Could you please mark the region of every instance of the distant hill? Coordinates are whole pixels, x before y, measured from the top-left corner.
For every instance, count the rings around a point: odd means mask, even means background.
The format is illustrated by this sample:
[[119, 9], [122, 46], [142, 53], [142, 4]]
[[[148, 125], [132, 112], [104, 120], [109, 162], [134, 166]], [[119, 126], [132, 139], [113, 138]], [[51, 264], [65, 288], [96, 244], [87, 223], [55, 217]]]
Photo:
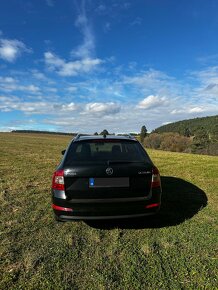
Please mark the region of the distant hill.
[[189, 135], [194, 136], [196, 132], [200, 129], [204, 129], [207, 133], [208, 134], [213, 133], [215, 129], [215, 126], [217, 129], [218, 123], [218, 114], [214, 116], [204, 117], [185, 120], [180, 121], [167, 124], [159, 127], [152, 131], [152, 133], [162, 133], [171, 132], [178, 133], [182, 135]]
[[57, 132], [47, 131], [31, 130], [13, 130], [10, 132], [15, 133], [29, 133], [34, 134], [32, 133], [39, 134], [45, 134], [60, 135], [67, 135], [74, 136], [78, 133], [73, 133]]

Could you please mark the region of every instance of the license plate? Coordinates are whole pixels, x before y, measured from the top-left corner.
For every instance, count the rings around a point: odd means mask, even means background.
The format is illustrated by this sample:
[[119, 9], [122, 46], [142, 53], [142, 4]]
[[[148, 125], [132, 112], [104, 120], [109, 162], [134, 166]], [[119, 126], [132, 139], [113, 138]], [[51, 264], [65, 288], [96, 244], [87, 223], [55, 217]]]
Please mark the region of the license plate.
[[116, 178], [89, 178], [89, 186], [90, 188], [103, 187], [129, 187], [129, 177], [118, 177]]

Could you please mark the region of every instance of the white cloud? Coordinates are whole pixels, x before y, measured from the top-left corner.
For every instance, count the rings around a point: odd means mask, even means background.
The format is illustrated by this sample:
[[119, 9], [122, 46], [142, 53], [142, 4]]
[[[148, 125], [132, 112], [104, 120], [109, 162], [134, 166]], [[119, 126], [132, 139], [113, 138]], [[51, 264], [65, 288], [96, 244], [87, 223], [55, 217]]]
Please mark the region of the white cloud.
[[19, 90], [28, 91], [29, 92], [36, 93], [40, 91], [40, 88], [34, 85], [29, 85], [27, 86], [19, 86]]
[[62, 112], [63, 111], [75, 111], [78, 107], [75, 103], [71, 102], [71, 103], [65, 105], [64, 103], [61, 107]]
[[35, 69], [34, 69], [32, 70], [31, 70], [33, 77], [39, 80], [48, 80], [48, 78], [44, 75], [45, 74]]
[[56, 71], [59, 75], [64, 76], [76, 76], [80, 74], [81, 73], [88, 73], [94, 69], [103, 62], [101, 60], [97, 58], [93, 59], [89, 58], [82, 59], [80, 60], [67, 62], [54, 54], [51, 52], [47, 52], [43, 55], [45, 56], [45, 61], [48, 66], [49, 69], [52, 70]]
[[214, 66], [212, 67], [208, 67], [204, 69], [199, 71], [195, 71], [190, 73], [192, 79], [195, 81], [199, 82], [199, 86], [197, 84], [193, 90], [194, 96], [199, 99], [206, 99], [211, 102], [218, 99], [218, 66]]
[[23, 112], [28, 115], [33, 114], [46, 114], [44, 115], [51, 114], [60, 115], [70, 113], [76, 110], [80, 107], [76, 104], [71, 102], [72, 103], [62, 104], [57, 102], [35, 101], [32, 102], [20, 100], [19, 98], [13, 97], [0, 96], [0, 110], [3, 111], [11, 111], [18, 110]]
[[46, 91], [53, 93], [56, 93], [58, 91], [57, 88], [49, 87], [45, 88], [46, 90]]
[[164, 73], [163, 72], [151, 69], [147, 70], [149, 71], [144, 71], [136, 75], [132, 76], [125, 76], [123, 79], [123, 83], [125, 84], [129, 84], [136, 85], [142, 87], [149, 86], [149, 87], [153, 86], [162, 85], [167, 81], [169, 81], [173, 79]]
[[4, 38], [0, 39], [0, 58], [1, 58], [6, 61], [10, 62], [14, 62], [21, 54], [23, 52], [31, 52], [31, 50], [26, 47], [24, 43], [18, 40], [2, 39]]
[[17, 80], [11, 77], [0, 77], [0, 83], [8, 83], [6, 84], [10, 83], [9, 84], [17, 82], [15, 81]]
[[[75, 119], [76, 118], [72, 117], [70, 118], [60, 119], [54, 120], [56, 119], [47, 119], [43, 121], [47, 124], [49, 124], [61, 127], [63, 126], [65, 128], [64, 131], [65, 132], [70, 132], [72, 127], [72, 125]], [[62, 129], [61, 129], [62, 131], [64, 130]], [[75, 130], [74, 132], [76, 132]]]
[[212, 66], [214, 67], [209, 67], [203, 70], [192, 72], [191, 75], [192, 75], [199, 80], [204, 84], [207, 85], [212, 83], [213, 85], [214, 83], [217, 84], [218, 82], [218, 66]]
[[93, 56], [95, 49], [95, 42], [94, 35], [92, 30], [91, 23], [89, 23], [86, 13], [85, 6], [84, 2], [81, 3], [79, 14], [76, 20], [75, 24], [80, 30], [83, 36], [83, 43], [76, 48], [71, 51], [71, 55], [74, 57], [81, 58], [81, 59], [85, 58], [89, 58]]
[[19, 100], [17, 97], [11, 96], [12, 97], [2, 96], [1, 94], [0, 99], [0, 111], [4, 112], [8, 112], [13, 110], [13, 104], [14, 104], [20, 101]]
[[180, 109], [175, 109], [170, 112], [170, 113], [174, 115], [179, 114], [193, 114], [197, 113], [208, 112], [206, 111], [210, 112], [210, 110], [213, 111], [213, 106], [207, 106], [207, 107], [205, 106], [204, 108], [200, 107], [192, 107], [188, 104], [184, 106]]
[[206, 109], [201, 107], [192, 107], [194, 108], [190, 108], [188, 111], [188, 113], [200, 113], [206, 111]]
[[[177, 121], [198, 116], [204, 116], [214, 114], [215, 109], [213, 105], [209, 105], [204, 107], [200, 106], [195, 106], [191, 103], [183, 103], [183, 105], [170, 102], [168, 106], [164, 106], [156, 107], [155, 110], [146, 110], [146, 119], [142, 120], [142, 112], [140, 108], [136, 106], [134, 102], [130, 103], [122, 103], [122, 109], [120, 104], [115, 102], [85, 102], [80, 103], [74, 102], [66, 102], [62, 104], [60, 100], [46, 101], [44, 97], [42, 101], [34, 101], [32, 102], [13, 97], [0, 97], [0, 110], [4, 112], [18, 110], [29, 116], [38, 114], [43, 115], [47, 118], [39, 123], [46, 127], [46, 124], [53, 125], [54, 130], [66, 131], [66, 126], [68, 131], [74, 132], [78, 131], [85, 132], [90, 132], [101, 131], [105, 128], [112, 132], [135, 132], [140, 131], [141, 126], [145, 124], [149, 131], [161, 125], [161, 123]], [[203, 111], [200, 109], [206, 109]]]
[[60, 58], [51, 52], [47, 51], [49, 52], [45, 52], [44, 55], [46, 63], [47, 64], [52, 68], [61, 67], [65, 64], [65, 61]]
[[98, 65], [102, 62], [100, 59], [93, 59], [87, 58], [79, 61], [69, 62], [64, 64], [59, 72], [60, 75], [65, 76], [72, 76], [77, 75], [80, 73], [87, 73], [91, 71]]
[[20, 100], [19, 98], [10, 97], [2, 96], [0, 99], [0, 110], [9, 111], [15, 110], [19, 110], [27, 114], [53, 114], [57, 116], [60, 115], [63, 117], [74, 117], [71, 115], [73, 111], [78, 115], [79, 111], [81, 114], [90, 115], [94, 114], [98, 115], [104, 115], [104, 116], [117, 113], [121, 110], [120, 105], [113, 102], [103, 103], [76, 103], [72, 102], [68, 103], [53, 102], [41, 101], [34, 101], [32, 102]]
[[[0, 109], [5, 112], [18, 110], [29, 117], [38, 114], [37, 120], [44, 116], [45, 120], [35, 125], [39, 127], [43, 126], [48, 129], [47, 124], [52, 124], [53, 128], [61, 131], [66, 130], [66, 124], [69, 131], [88, 131], [93, 132], [102, 130], [105, 128], [112, 132], [122, 132], [139, 131], [141, 126], [145, 124], [149, 131], [161, 125], [161, 123], [178, 121], [184, 119], [189, 119], [193, 117], [201, 117], [217, 113], [217, 103], [214, 96], [210, 98], [207, 92], [213, 90], [213, 95], [217, 87], [217, 83], [210, 83], [209, 78], [215, 81], [216, 75], [216, 70], [208, 68], [193, 75], [191, 81], [188, 77], [182, 83], [160, 71], [150, 70], [144, 71], [126, 70], [126, 76], [121, 71], [119, 75], [114, 75], [113, 66], [111, 72], [103, 76], [98, 74], [83, 80], [76, 78], [76, 80], [61, 78], [53, 84], [41, 81], [45, 75], [41, 75], [39, 70], [33, 70], [29, 69], [25, 73], [21, 71], [11, 71], [8, 75], [0, 77], [0, 89], [4, 90], [8, 96], [11, 91], [21, 97], [16, 99], [9, 97], [6, 99], [0, 99]], [[65, 70], [66, 64], [73, 63], [73, 67], [69, 74], [84, 74], [79, 66], [75, 69], [75, 61], [68, 62], [64, 59], [50, 52], [47, 53], [48, 62], [48, 67], [59, 74]], [[22, 96], [14, 90], [20, 91], [23, 90]], [[146, 119], [141, 123], [143, 113]], [[77, 62], [82, 64], [82, 59]], [[57, 88], [60, 95], [56, 94]]]
[[7, 92], [18, 91], [23, 91], [31, 93], [38, 93], [40, 92], [40, 88], [39, 87], [32, 84], [28, 85], [20, 85], [18, 81], [15, 79], [11, 77], [0, 77], [0, 89]]
[[[85, 105], [89, 105], [90, 110], [98, 111], [94, 113], [89, 111], [84, 114], [80, 114], [80, 119], [77, 115], [78, 111], [75, 111], [75, 114], [67, 115], [60, 117], [56, 115], [52, 117], [45, 121], [46, 123], [59, 125], [58, 129], [62, 130], [67, 127], [69, 131], [75, 132], [88, 132], [92, 133], [96, 131], [101, 131], [106, 128], [110, 132], [139, 132], [142, 125], [146, 122], [146, 127], [150, 130], [159, 125], [160, 120], [165, 120], [169, 117], [166, 114], [166, 108], [160, 112], [152, 112], [148, 111], [146, 114], [146, 121], [142, 119], [142, 115], [141, 110], [135, 108], [135, 104], [128, 104], [122, 105], [122, 110], [116, 113], [112, 114], [110, 110], [107, 114], [104, 110], [107, 106], [95, 105], [90, 107], [90, 103]], [[72, 121], [71, 117], [74, 117], [73, 123]], [[64, 121], [64, 125], [60, 124]], [[85, 106], [85, 110], [88, 107]]]
[[121, 109], [120, 105], [113, 102], [110, 102], [106, 103], [90, 103], [86, 104], [85, 108], [85, 112], [88, 113], [106, 114], [114, 114], [118, 113]]
[[44, 53], [45, 62], [49, 69], [54, 71], [58, 73], [59, 75], [64, 76], [77, 76], [77, 75], [91, 72], [93, 70], [103, 62], [101, 59], [94, 57], [95, 53], [95, 42], [94, 35], [91, 24], [86, 14], [85, 1], [81, 1], [81, 3], [77, 6], [78, 10], [78, 14], [77, 18], [75, 22], [75, 26], [80, 30], [83, 37], [83, 41], [82, 44], [75, 48], [71, 52], [71, 56], [75, 59], [68, 61], [56, 55], [50, 51]]
[[183, 110], [179, 109], [173, 109], [170, 113], [173, 115], [184, 113], [184, 110], [182, 109]]
[[69, 86], [71, 87], [66, 88], [67, 91], [71, 93], [73, 93], [77, 91], [78, 89], [78, 88], [74, 86]]
[[148, 109], [156, 107], [162, 106], [167, 104], [167, 101], [165, 97], [162, 97], [151, 95], [145, 98], [141, 101], [138, 103], [137, 107], [141, 109]]
[[152, 69], [148, 69], [147, 71], [143, 71], [135, 73], [134, 74], [135, 70], [134, 67], [132, 72], [130, 68], [131, 74], [132, 75], [125, 75], [122, 77], [120, 82], [123, 86], [128, 87], [128, 89], [132, 90], [132, 94], [136, 96], [147, 95], [161, 95], [174, 96], [179, 95], [183, 92], [184, 88], [184, 86], [180, 84], [177, 80], [161, 71], [159, 71]]

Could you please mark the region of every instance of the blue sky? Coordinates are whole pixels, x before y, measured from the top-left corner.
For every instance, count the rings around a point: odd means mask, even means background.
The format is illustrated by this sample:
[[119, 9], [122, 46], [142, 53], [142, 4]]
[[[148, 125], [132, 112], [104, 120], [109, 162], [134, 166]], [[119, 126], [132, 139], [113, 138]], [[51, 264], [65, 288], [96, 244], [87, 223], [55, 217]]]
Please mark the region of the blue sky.
[[139, 132], [142, 125], [146, 125], [149, 131], [163, 124], [179, 120], [218, 114], [218, 0], [185, 0], [181, 1], [167, 0], [109, 0], [81, 1], [65, 0], [11, 0], [0, 2], [0, 131], [9, 131], [13, 129], [27, 129], [74, 132], [98, 132], [106, 128], [111, 132]]

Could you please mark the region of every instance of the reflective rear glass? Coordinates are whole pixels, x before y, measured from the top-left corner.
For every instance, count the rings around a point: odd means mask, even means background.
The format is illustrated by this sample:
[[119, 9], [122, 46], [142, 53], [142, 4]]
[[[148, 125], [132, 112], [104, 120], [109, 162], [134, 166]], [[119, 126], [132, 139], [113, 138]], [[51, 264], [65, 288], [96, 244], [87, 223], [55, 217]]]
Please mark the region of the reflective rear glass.
[[102, 162], [106, 162], [110, 161], [112, 162], [116, 161], [125, 162], [145, 162], [150, 160], [148, 156], [139, 143], [134, 141], [122, 140], [105, 140], [99, 139], [101, 140], [89, 140], [74, 142], [71, 145], [66, 156], [65, 165], [70, 165], [74, 163], [86, 162], [91, 163]]

